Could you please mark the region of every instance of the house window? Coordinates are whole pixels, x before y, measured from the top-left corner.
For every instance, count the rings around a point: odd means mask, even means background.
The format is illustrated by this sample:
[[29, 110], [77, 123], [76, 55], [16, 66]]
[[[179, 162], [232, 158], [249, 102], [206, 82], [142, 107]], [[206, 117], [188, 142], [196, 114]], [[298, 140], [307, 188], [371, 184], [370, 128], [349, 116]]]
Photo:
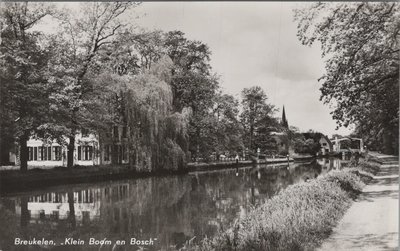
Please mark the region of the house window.
[[78, 146], [78, 160], [92, 160], [93, 158], [93, 146]]
[[324, 146], [325, 146], [328, 144], [326, 143], [321, 144]]
[[62, 153], [61, 150], [61, 146], [54, 146], [53, 149], [54, 156], [53, 159], [57, 161], [61, 160]]
[[123, 146], [119, 145], [117, 147], [117, 151], [118, 157], [117, 155], [118, 163], [121, 163], [122, 159], [122, 154], [123, 156], [122, 151], [122, 147]]
[[109, 145], [105, 145], [104, 148], [104, 161], [109, 161], [110, 159], [111, 150], [111, 146]]
[[127, 160], [127, 151], [125, 150], [127, 150], [125, 145], [122, 145], [122, 160], [125, 161]]
[[[51, 160], [51, 147], [41, 146], [42, 147], [38, 147], [39, 154], [38, 159], [44, 161]], [[33, 149], [33, 156], [36, 161], [36, 149]]]
[[33, 147], [33, 160], [37, 160], [38, 158], [38, 156], [37, 151], [38, 153], [38, 148], [37, 147]]
[[47, 147], [48, 156], [46, 157], [48, 157], [47, 160], [52, 160], [52, 156], [51, 152], [52, 154], [51, 147], [50, 145], [49, 147]]
[[42, 160], [47, 160], [47, 147], [42, 147]]
[[28, 151], [29, 153], [28, 157], [28, 161], [32, 161], [33, 159], [33, 147], [28, 147]]
[[84, 160], [92, 160], [93, 151], [93, 147], [91, 146], [85, 146], [83, 147], [84, 155]]
[[88, 160], [88, 151], [87, 146], [85, 146], [83, 147], [84, 151], [84, 160]]
[[113, 129], [113, 135], [115, 139], [118, 139], [119, 138], [118, 131], [118, 126], [114, 126]]

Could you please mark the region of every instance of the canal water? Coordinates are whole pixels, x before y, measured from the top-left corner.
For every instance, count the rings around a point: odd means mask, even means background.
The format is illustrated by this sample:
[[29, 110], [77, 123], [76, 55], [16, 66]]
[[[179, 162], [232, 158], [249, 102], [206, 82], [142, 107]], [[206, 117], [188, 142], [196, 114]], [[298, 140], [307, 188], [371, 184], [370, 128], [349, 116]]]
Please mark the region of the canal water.
[[[25, 192], [14, 195], [6, 195], [0, 198], [0, 250], [142, 250], [134, 245], [130, 245], [131, 238], [138, 240], [152, 240], [154, 245], [146, 246], [144, 250], [172, 250], [179, 249], [190, 240], [195, 242], [207, 236], [211, 237], [230, 226], [237, 219], [246, 215], [248, 210], [270, 198], [289, 185], [314, 178], [323, 173], [335, 168], [333, 160], [315, 160], [309, 163], [295, 163], [275, 165], [260, 165], [245, 168], [191, 173], [185, 175], [124, 180], [88, 184], [70, 185], [49, 188], [45, 190]], [[53, 240], [55, 245], [45, 246], [15, 246], [15, 238], [26, 240], [38, 239]], [[106, 238], [112, 241], [112, 245], [88, 245], [89, 239], [102, 240]], [[69, 245], [64, 241], [67, 237], [78, 241], [83, 240], [85, 245]], [[116, 240], [126, 240], [126, 245], [114, 247]]]

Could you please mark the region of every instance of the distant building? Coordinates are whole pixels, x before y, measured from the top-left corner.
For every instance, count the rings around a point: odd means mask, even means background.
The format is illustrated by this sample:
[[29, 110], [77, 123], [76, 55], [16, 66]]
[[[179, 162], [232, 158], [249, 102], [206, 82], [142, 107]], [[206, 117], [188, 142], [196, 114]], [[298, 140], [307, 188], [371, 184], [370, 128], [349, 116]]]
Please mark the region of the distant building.
[[333, 145], [332, 143], [327, 136], [323, 135], [322, 135], [319, 141], [320, 147], [321, 147], [320, 150], [322, 155], [325, 155], [333, 151]]
[[355, 152], [363, 152], [365, 151], [364, 142], [362, 138], [348, 137], [341, 137], [335, 136], [335, 137], [331, 139], [331, 141], [333, 145], [333, 151], [338, 152], [350, 152], [348, 151]]
[[[61, 145], [55, 141], [51, 142], [46, 142], [39, 139], [32, 138], [27, 141], [28, 151], [28, 167], [42, 167], [67, 166], [67, 145]], [[83, 165], [87, 166], [94, 165], [98, 165], [100, 161], [99, 147], [98, 138], [93, 134], [78, 133], [75, 138], [74, 165]], [[20, 165], [19, 150], [16, 155], [16, 165]], [[69, 140], [66, 138], [65, 140], [67, 144]]]
[[289, 126], [287, 118], [286, 117], [285, 108], [283, 105], [281, 121], [280, 123], [282, 128], [282, 130], [278, 132], [272, 132], [271, 135], [275, 141], [277, 146], [277, 153], [281, 153], [291, 154], [294, 152], [289, 141], [288, 134]]
[[101, 135], [100, 139], [100, 154], [101, 152], [100, 164], [128, 164], [129, 160], [128, 141], [129, 127], [125, 126], [113, 126], [111, 132], [104, 135]]

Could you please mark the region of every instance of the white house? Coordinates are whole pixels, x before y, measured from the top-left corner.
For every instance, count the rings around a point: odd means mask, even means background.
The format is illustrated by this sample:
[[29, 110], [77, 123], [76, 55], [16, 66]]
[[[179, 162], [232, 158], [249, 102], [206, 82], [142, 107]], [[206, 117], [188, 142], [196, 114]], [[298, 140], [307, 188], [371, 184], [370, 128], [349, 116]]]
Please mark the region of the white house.
[[[113, 126], [107, 135], [103, 135], [100, 141], [98, 135], [86, 133], [85, 132], [77, 134], [75, 140], [74, 161], [73, 165], [90, 166], [96, 165], [121, 164], [129, 164], [128, 151], [128, 136], [129, 128], [122, 126]], [[28, 168], [34, 168], [38, 167], [45, 168], [49, 168], [57, 166], [67, 166], [67, 146], [69, 142], [68, 138], [64, 139], [67, 144], [61, 145], [54, 141], [49, 143], [39, 139], [32, 138], [27, 142], [28, 150]], [[16, 154], [10, 152], [10, 159], [15, 165], [19, 165], [19, 155], [17, 149]]]
[[319, 143], [321, 148], [320, 149], [322, 155], [325, 155], [333, 151], [333, 147], [332, 143], [327, 136], [324, 135], [320, 138]]
[[[35, 138], [31, 138], [27, 143], [28, 149], [28, 167], [42, 167], [67, 166], [67, 149], [66, 145], [62, 146], [54, 141], [49, 143]], [[75, 140], [74, 161], [74, 165], [83, 165], [87, 166], [100, 164], [100, 158], [99, 145], [98, 140], [96, 136], [92, 134], [77, 134]], [[19, 158], [16, 158], [16, 164], [19, 165]], [[68, 145], [69, 140], [66, 138], [65, 140]]]

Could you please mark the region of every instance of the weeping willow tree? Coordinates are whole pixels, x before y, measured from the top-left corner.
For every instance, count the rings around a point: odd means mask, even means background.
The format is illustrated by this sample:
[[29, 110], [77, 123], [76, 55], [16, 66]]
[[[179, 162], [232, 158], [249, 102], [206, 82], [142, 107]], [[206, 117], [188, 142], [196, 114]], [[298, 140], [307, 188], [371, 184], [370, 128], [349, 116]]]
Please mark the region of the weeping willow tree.
[[149, 69], [137, 75], [102, 74], [97, 79], [108, 86], [108, 96], [113, 95], [118, 95], [122, 103], [124, 120], [128, 128], [128, 144], [129, 162], [132, 167], [139, 171], [176, 170], [183, 169], [186, 165], [188, 157], [188, 135], [187, 130], [188, 120], [191, 113], [191, 109], [184, 109], [179, 113], [172, 110], [173, 93], [169, 84], [172, 61], [168, 58], [163, 58], [156, 64]]

